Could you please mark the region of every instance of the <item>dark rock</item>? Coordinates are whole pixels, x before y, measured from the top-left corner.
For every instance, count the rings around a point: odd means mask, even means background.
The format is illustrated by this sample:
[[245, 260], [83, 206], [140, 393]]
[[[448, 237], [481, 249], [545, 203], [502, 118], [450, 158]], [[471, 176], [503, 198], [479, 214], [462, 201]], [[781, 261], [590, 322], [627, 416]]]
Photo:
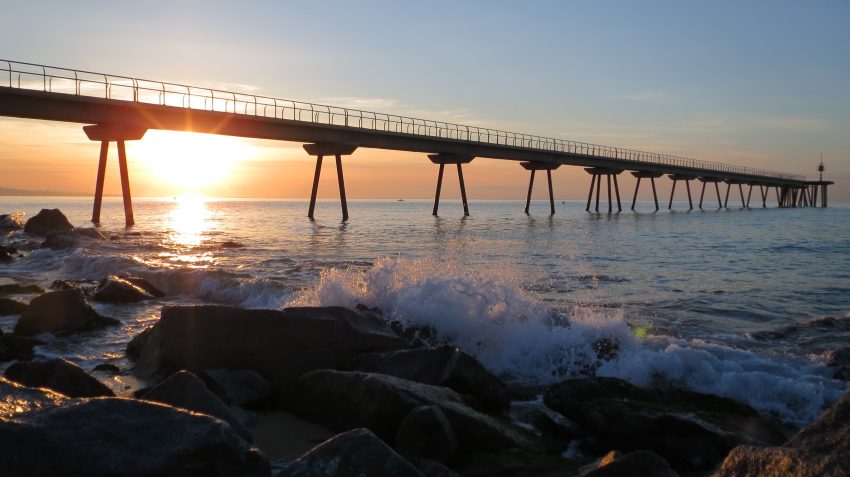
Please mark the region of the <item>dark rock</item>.
[[195, 375], [184, 370], [171, 376], [161, 383], [153, 387], [143, 395], [142, 399], [159, 402], [212, 416], [227, 422], [232, 426], [235, 432], [248, 442], [252, 441], [251, 433], [239, 418], [232, 413], [225, 403], [207, 389], [206, 385]]
[[121, 371], [119, 367], [113, 364], [107, 363], [102, 363], [97, 365], [92, 369], [96, 372], [101, 372], [109, 374], [120, 374]]
[[850, 347], [831, 350], [827, 356], [827, 364], [833, 371], [833, 378], [845, 381], [850, 381]]
[[592, 452], [614, 448], [627, 452], [641, 450], [651, 450], [666, 458], [677, 470], [706, 470], [716, 466], [733, 447], [740, 444], [761, 445], [785, 441], [784, 435], [764, 420], [748, 406], [723, 398], [673, 389], [642, 389], [615, 378], [584, 378], [564, 381], [551, 387], [544, 397], [545, 404], [580, 425], [590, 437]]
[[46, 389], [42, 389], [27, 387], [1, 377], [0, 378], [0, 423], [21, 414], [57, 406], [69, 399], [65, 396]]
[[79, 237], [73, 234], [66, 232], [49, 233], [41, 245], [42, 248], [49, 248], [53, 250], [63, 250], [77, 247], [79, 244]]
[[124, 279], [114, 275], [109, 275], [101, 281], [99, 285], [93, 292], [91, 296], [93, 300], [100, 302], [115, 303], [129, 303], [155, 299], [154, 296], [150, 294], [143, 289]]
[[142, 401], [114, 398], [73, 400], [63, 405], [18, 417], [13, 421], [0, 422], [0, 467], [5, 477], [30, 476], [96, 477], [117, 476], [173, 476], [194, 475], [232, 477], [268, 476], [270, 471], [268, 462], [264, 456], [235, 434], [227, 424], [207, 416], [189, 413], [175, 408]]
[[10, 214], [0, 214], [0, 230], [18, 230], [23, 228], [25, 215], [21, 212], [14, 212]]
[[273, 310], [242, 309], [222, 306], [164, 306], [160, 319], [144, 337], [130, 343], [127, 354], [137, 354], [136, 371], [144, 375], [161, 374], [165, 375], [184, 369], [195, 372], [218, 368], [254, 370], [270, 381], [273, 386], [280, 388], [307, 371], [324, 368], [349, 368], [359, 353], [393, 350], [404, 347], [406, 343], [387, 328], [380, 319], [340, 307], [304, 308], [288, 308], [281, 311]]
[[242, 248], [245, 246], [244, 245], [238, 242], [232, 241], [226, 241], [221, 244], [221, 248]]
[[256, 414], [243, 408], [233, 405], [228, 406], [228, 408], [235, 417], [247, 428], [252, 428], [256, 426], [259, 422]]
[[72, 289], [61, 291], [49, 292], [35, 298], [31, 301], [28, 309], [22, 315], [15, 327], [15, 332], [24, 335], [29, 336], [45, 332], [67, 332], [91, 330], [120, 323], [117, 320], [100, 315], [91, 308], [85, 300], [83, 293], [78, 289]]
[[452, 427], [445, 415], [437, 406], [431, 405], [416, 408], [410, 411], [402, 420], [396, 433], [395, 448], [405, 456], [420, 459], [426, 459], [444, 463], [448, 462], [458, 453], [459, 443]]
[[582, 475], [582, 477], [630, 477], [634, 476], [649, 477], [678, 477], [678, 475], [670, 466], [666, 460], [653, 452], [641, 450], [632, 452], [622, 456], [617, 455], [613, 458], [608, 459], [603, 458], [598, 467]]
[[33, 358], [33, 347], [45, 344], [38, 340], [29, 337], [21, 336], [15, 333], [5, 333], [0, 332], [0, 362], [15, 360], [29, 360]]
[[850, 392], [815, 422], [805, 427], [781, 447], [768, 447], [740, 446], [733, 449], [725, 459], [715, 477], [772, 477], [847, 476], [850, 468]]
[[420, 471], [368, 430], [360, 428], [348, 431], [331, 438], [282, 468], [274, 477], [363, 477], [368, 476], [425, 477]]
[[9, 294], [37, 294], [42, 293], [45, 291], [37, 285], [21, 285], [13, 280], [2, 278], [0, 284], [0, 293]]
[[6, 263], [11, 262], [18, 253], [17, 249], [10, 247], [4, 246], [0, 246], [0, 263]]
[[96, 379], [86, 373], [76, 365], [68, 361], [59, 358], [47, 360], [29, 361], [30, 362], [20, 361], [12, 364], [5, 370], [5, 377], [26, 386], [33, 387], [41, 387], [50, 389], [70, 397], [89, 397], [114, 396], [113, 392], [106, 386]]
[[508, 415], [512, 421], [521, 425], [530, 428], [535, 434], [548, 439], [566, 442], [583, 438], [584, 432], [580, 426], [546, 406], [541, 400], [530, 400], [526, 401], [512, 401]]
[[519, 449], [510, 449], [496, 452], [483, 450], [464, 451], [451, 466], [457, 473], [466, 477], [559, 477], [575, 475], [575, 471], [579, 468], [582, 461], [563, 458], [559, 455], [551, 455]]
[[155, 286], [148, 280], [144, 278], [135, 275], [127, 274], [123, 274], [119, 277], [142, 289], [151, 295], [156, 298], [161, 298], [165, 296], [165, 293], [160, 290]]
[[427, 477], [461, 477], [461, 476], [449, 468], [439, 462], [428, 460], [417, 460], [410, 462], [415, 465], [420, 472]]
[[462, 394], [473, 396], [483, 405], [483, 410], [492, 411], [501, 411], [510, 407], [510, 398], [508, 390], [504, 383], [488, 371], [473, 357], [452, 346], [440, 346], [442, 347], [405, 350], [386, 353], [372, 353], [359, 357], [355, 366], [356, 370], [390, 375], [422, 383], [448, 387]]
[[28, 233], [42, 236], [46, 236], [52, 233], [70, 232], [74, 228], [59, 209], [42, 209], [39, 213], [28, 220], [24, 227], [24, 231]]
[[105, 240], [105, 238], [96, 228], [92, 227], [86, 228], [78, 228], [74, 229], [73, 233], [77, 236], [95, 240]]
[[418, 383], [391, 376], [371, 373], [316, 370], [300, 376], [293, 384], [286, 395], [284, 404], [292, 413], [339, 431], [360, 427], [368, 428], [384, 439], [390, 441], [395, 438], [397, 430], [403, 418], [415, 408], [432, 405], [439, 407], [447, 417], [461, 445], [491, 449], [501, 449], [516, 447], [537, 449], [540, 445], [537, 440], [510, 424], [479, 412], [466, 405], [463, 397], [451, 389]]
[[268, 399], [271, 395], [271, 384], [257, 372], [250, 370], [238, 370], [217, 369], [200, 372], [198, 377], [202, 379], [209, 389], [222, 399], [225, 403], [240, 406], [247, 405]]
[[17, 315], [22, 314], [27, 308], [27, 304], [19, 302], [18, 301], [2, 297], [0, 297], [0, 316]]

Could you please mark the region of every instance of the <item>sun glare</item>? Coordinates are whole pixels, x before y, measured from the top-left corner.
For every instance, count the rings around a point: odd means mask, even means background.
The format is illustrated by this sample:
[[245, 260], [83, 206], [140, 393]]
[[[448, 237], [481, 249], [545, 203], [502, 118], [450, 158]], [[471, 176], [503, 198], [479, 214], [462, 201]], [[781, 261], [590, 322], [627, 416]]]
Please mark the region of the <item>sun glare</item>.
[[227, 181], [237, 162], [248, 157], [252, 149], [239, 138], [196, 133], [150, 130], [137, 145], [136, 155], [141, 158], [156, 179], [165, 184], [181, 187], [184, 191], [191, 192], [203, 187], [219, 184]]

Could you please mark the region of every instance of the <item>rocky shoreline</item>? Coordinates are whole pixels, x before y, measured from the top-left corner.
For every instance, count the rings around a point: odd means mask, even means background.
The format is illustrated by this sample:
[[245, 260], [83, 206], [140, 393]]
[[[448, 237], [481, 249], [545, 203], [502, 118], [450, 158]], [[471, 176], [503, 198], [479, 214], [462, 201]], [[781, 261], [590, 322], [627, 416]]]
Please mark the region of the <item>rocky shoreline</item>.
[[[64, 359], [32, 359], [39, 333], [72, 334], [113, 326], [119, 321], [96, 313], [88, 300], [122, 304], [162, 298], [161, 292], [136, 276], [107, 276], [98, 284], [58, 283], [51, 292], [7, 282], [0, 286], [0, 313], [19, 316], [13, 333], [0, 334], [0, 361], [12, 361], [0, 383], [0, 474], [12, 476], [57, 475], [368, 476], [626, 476], [716, 475], [720, 476], [847, 475], [850, 468], [850, 397], [844, 397], [815, 422], [797, 432], [767, 419], [746, 405], [720, 397], [664, 387], [642, 389], [619, 379], [586, 376], [539, 388], [503, 382], [468, 354], [452, 346], [426, 347], [414, 333], [386, 320], [378, 310], [317, 307], [260, 310], [211, 305], [186, 306], [164, 305], [157, 323], [133, 338], [126, 347], [133, 369], [104, 368], [101, 372], [134, 374], [149, 385], [130, 396], [118, 397], [93, 376]], [[30, 218], [25, 230], [45, 237], [45, 247], [98, 238], [78, 232], [56, 210]], [[616, 344], [600, 343], [601, 358], [616, 356]], [[27, 304], [4, 297], [8, 293], [37, 295]]]

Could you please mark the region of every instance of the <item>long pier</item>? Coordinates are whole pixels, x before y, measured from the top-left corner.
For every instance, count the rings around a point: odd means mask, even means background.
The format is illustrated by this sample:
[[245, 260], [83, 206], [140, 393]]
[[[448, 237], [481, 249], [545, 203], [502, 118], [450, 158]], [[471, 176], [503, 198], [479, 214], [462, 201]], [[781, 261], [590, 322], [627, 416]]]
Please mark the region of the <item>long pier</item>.
[[[433, 214], [437, 215], [445, 165], [455, 165], [457, 170], [465, 216], [469, 214], [462, 166], [477, 158], [517, 161], [530, 175], [525, 211], [528, 213], [536, 171], [546, 171], [551, 214], [555, 214], [552, 171], [563, 165], [583, 167], [592, 176], [586, 208], [589, 212], [595, 195], [595, 212], [599, 212], [603, 178], [607, 183], [608, 213], [614, 213], [613, 184], [618, 212], [622, 211], [618, 176], [627, 170], [638, 179], [630, 209], [634, 210], [641, 179], [650, 179], [656, 210], [660, 209], [654, 180], [666, 176], [674, 181], [668, 208], [672, 207], [677, 182], [684, 182], [690, 209], [694, 208], [690, 185], [693, 180], [703, 183], [698, 206], [702, 209], [707, 186], [714, 185], [719, 208], [727, 206], [731, 189], [736, 188], [743, 206], [748, 208], [755, 188], [765, 208], [772, 187], [779, 207], [827, 207], [827, 180], [808, 181], [804, 176], [635, 150], [402, 116], [150, 80], [4, 60], [0, 60], [0, 116], [80, 123], [89, 139], [101, 143], [91, 222], [99, 223], [109, 143], [117, 144], [126, 226], [134, 224], [125, 141], [141, 140], [148, 129], [184, 131], [304, 143], [306, 153], [317, 158], [308, 216], [313, 218], [323, 157], [335, 157], [343, 220], [348, 219], [342, 159], [361, 147], [425, 153], [434, 164], [439, 165]], [[725, 200], [721, 200], [720, 183], [726, 183]], [[749, 186], [745, 199], [744, 185]]]

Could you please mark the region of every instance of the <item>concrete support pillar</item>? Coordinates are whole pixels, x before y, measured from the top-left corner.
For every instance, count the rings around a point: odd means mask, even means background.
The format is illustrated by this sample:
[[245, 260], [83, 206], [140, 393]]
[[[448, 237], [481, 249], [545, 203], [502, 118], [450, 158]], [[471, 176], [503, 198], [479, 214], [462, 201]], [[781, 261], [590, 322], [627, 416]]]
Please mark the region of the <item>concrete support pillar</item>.
[[529, 212], [535, 174], [537, 170], [545, 170], [547, 174], [549, 200], [550, 204], [550, 215], [555, 215], [555, 210], [552, 177], [551, 171], [561, 166], [559, 164], [536, 162], [523, 162], [519, 164], [525, 169], [530, 171], [530, 178], [525, 209], [525, 213], [528, 214]]
[[703, 207], [703, 201], [706, 188], [708, 183], [714, 183], [718, 202], [718, 208], [722, 208], [723, 204], [721, 198], [719, 187], [719, 183], [721, 179], [710, 177], [699, 177], [698, 179], [702, 184], [702, 189], [700, 197], [699, 205], [698, 205], [701, 210]]
[[100, 151], [92, 214], [92, 222], [96, 224], [100, 223], [105, 174], [109, 146], [109, 142], [117, 142], [119, 168], [125, 217], [125, 225], [129, 227], [134, 225], [134, 218], [125, 145], [125, 141], [142, 139], [147, 130], [146, 128], [119, 124], [99, 124], [82, 127], [89, 140], [100, 142]]
[[472, 161], [475, 157], [448, 153], [428, 154], [429, 159], [435, 164], [439, 164], [439, 168], [438, 179], [433, 210], [432, 214], [436, 216], [438, 211], [444, 168], [445, 164], [455, 164], [457, 167], [461, 196], [464, 212], [464, 216], [469, 216], [468, 204], [462, 170], [462, 164], [466, 164]]
[[311, 197], [308, 212], [308, 217], [313, 221], [317, 195], [318, 187], [324, 156], [334, 156], [336, 161], [336, 166], [342, 214], [342, 220], [347, 221], [349, 217], [345, 189], [342, 161], [342, 155], [351, 155], [357, 149], [358, 145], [339, 143], [314, 143], [312, 144], [304, 144], [303, 147], [308, 154], [312, 156], [316, 156], [316, 165], [311, 193]]
[[690, 181], [696, 179], [696, 176], [691, 176], [680, 174], [669, 174], [668, 177], [673, 180], [673, 187], [671, 193], [670, 200], [668, 204], [668, 209], [672, 209], [672, 203], [674, 198], [676, 182], [683, 181], [686, 185], [687, 193], [689, 204], [689, 210], [693, 209], [692, 197], [690, 187], [689, 185]]
[[599, 205], [601, 193], [601, 189], [602, 175], [606, 176], [607, 180], [608, 212], [609, 214], [613, 213], [612, 180], [612, 176], [618, 207], [618, 212], [622, 211], [621, 201], [620, 197], [617, 176], [624, 171], [619, 169], [600, 167], [591, 167], [584, 170], [593, 176], [592, 180], [586, 210], [589, 211], [590, 201], [593, 195], [594, 182], [596, 187], [596, 204], [595, 211], [599, 213]]
[[631, 173], [637, 180], [635, 191], [633, 197], [633, 201], [631, 206], [631, 210], [635, 209], [636, 200], [642, 177], [643, 178], [649, 178], [651, 182], [653, 192], [653, 196], [655, 205], [655, 210], [658, 212], [659, 208], [656, 189], [654, 179], [662, 176], [664, 173], [649, 171], [632, 171]]

